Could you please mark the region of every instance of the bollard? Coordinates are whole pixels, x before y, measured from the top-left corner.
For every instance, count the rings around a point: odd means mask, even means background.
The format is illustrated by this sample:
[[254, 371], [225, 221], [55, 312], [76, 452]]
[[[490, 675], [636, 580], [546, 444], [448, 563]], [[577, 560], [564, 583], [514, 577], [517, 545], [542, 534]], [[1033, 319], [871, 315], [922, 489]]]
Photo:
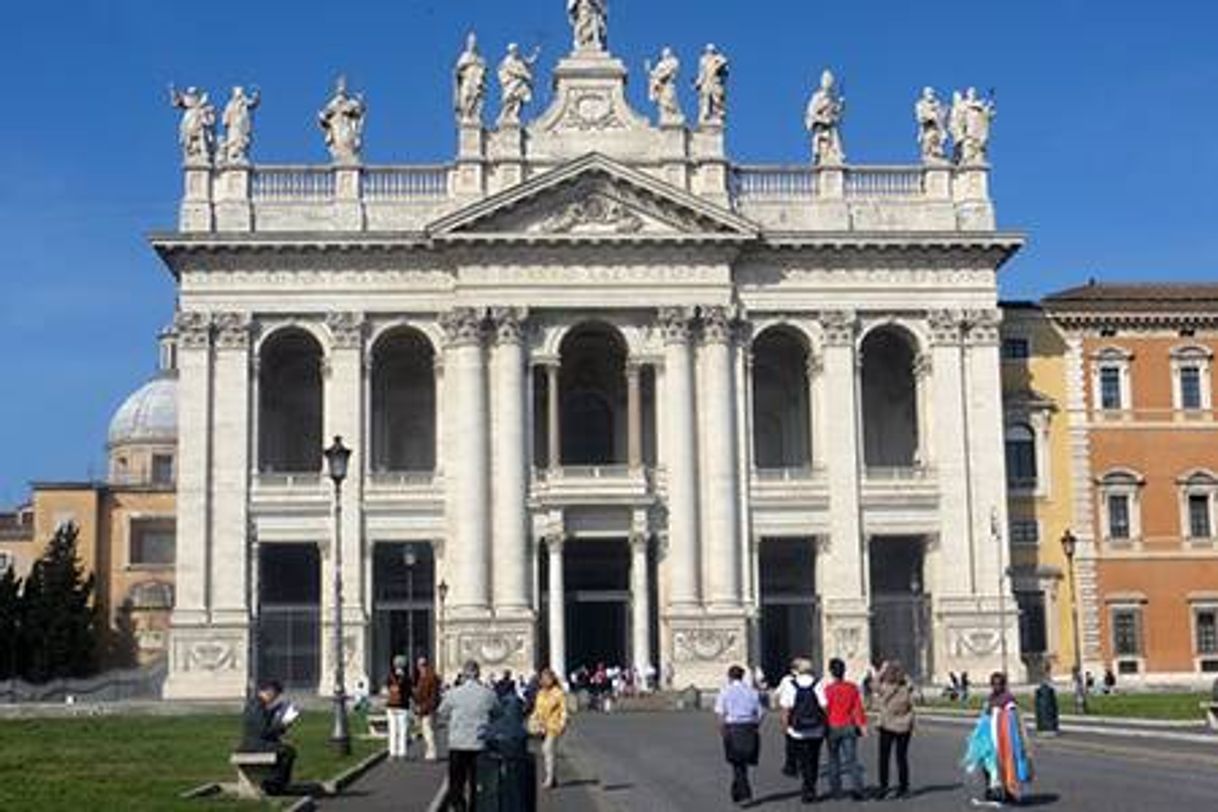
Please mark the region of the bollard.
[[1035, 713], [1036, 729], [1039, 735], [1048, 736], [1056, 736], [1059, 732], [1059, 712], [1056, 691], [1050, 682], [1045, 681], [1035, 692]]

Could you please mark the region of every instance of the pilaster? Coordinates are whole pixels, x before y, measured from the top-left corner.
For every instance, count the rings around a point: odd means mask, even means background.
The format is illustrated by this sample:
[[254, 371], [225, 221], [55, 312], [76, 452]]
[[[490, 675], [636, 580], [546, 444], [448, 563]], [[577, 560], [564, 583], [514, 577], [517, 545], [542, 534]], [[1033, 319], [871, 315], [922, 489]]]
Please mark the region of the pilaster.
[[210, 232], [214, 225], [212, 202], [212, 170], [209, 164], [192, 164], [185, 165], [183, 172], [184, 189], [179, 214], [179, 230], [183, 232]]
[[248, 165], [228, 165], [221, 168], [217, 174], [215, 186], [215, 229], [221, 232], [247, 232], [253, 229], [253, 215], [250, 197], [250, 169]]
[[251, 469], [250, 414], [250, 350], [252, 322], [248, 313], [227, 312], [215, 314], [214, 404], [212, 476], [213, 554], [211, 558], [211, 581], [214, 585], [214, 623], [246, 627], [248, 623], [248, 592], [246, 560], [250, 550], [248, 511], [249, 478]]
[[966, 412], [966, 372], [964, 366], [961, 313], [940, 309], [928, 314], [931, 342], [931, 410], [934, 444], [931, 457], [940, 486], [939, 501], [940, 540], [928, 563], [933, 569], [933, 580], [928, 586], [933, 594], [944, 596], [970, 595], [976, 591], [978, 580], [972, 521], [973, 482], [967, 453], [970, 431], [970, 413]]

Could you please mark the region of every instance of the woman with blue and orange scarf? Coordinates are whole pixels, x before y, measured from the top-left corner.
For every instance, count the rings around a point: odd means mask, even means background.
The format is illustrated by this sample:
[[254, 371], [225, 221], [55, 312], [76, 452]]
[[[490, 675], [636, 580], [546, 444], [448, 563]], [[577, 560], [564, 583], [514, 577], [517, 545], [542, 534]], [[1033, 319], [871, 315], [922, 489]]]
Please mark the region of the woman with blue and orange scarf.
[[983, 803], [997, 807], [1008, 802], [1018, 803], [1022, 795], [1024, 786], [1032, 780], [1033, 772], [1030, 745], [1015, 698], [1008, 689], [1007, 676], [997, 671], [990, 678], [991, 691], [982, 714], [968, 739], [964, 765], [969, 772], [982, 771], [986, 778], [986, 789]]

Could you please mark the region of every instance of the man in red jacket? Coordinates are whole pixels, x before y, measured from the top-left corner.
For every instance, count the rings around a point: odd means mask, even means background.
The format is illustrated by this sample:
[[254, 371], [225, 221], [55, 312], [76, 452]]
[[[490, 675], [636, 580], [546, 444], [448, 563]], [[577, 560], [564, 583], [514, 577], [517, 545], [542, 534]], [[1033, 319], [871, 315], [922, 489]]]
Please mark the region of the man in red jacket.
[[828, 665], [833, 681], [825, 688], [826, 714], [828, 723], [829, 779], [832, 797], [841, 797], [843, 771], [850, 775], [852, 787], [851, 797], [858, 802], [864, 800], [863, 769], [857, 754], [857, 739], [866, 734], [867, 722], [860, 691], [857, 686], [845, 679], [846, 665], [840, 658], [833, 658]]

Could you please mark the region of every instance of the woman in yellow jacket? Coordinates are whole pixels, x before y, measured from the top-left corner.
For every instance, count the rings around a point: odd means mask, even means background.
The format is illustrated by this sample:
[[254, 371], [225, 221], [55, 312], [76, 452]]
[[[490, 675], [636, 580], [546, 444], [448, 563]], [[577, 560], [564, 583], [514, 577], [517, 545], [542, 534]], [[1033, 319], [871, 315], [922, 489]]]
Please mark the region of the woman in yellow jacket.
[[565, 693], [551, 668], [544, 668], [539, 675], [539, 690], [535, 700], [534, 709], [529, 721], [530, 733], [544, 737], [542, 748], [544, 764], [544, 779], [543, 786], [551, 789], [557, 786], [555, 766], [557, 741], [565, 730], [567, 723], [567, 707]]

